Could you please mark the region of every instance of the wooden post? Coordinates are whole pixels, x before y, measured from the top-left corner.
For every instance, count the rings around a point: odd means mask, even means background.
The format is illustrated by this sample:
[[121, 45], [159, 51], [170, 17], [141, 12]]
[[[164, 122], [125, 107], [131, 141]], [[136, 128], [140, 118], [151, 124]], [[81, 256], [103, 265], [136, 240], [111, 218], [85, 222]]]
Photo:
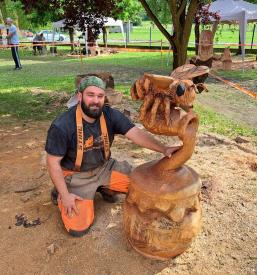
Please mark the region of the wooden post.
[[225, 48], [224, 51], [223, 55], [221, 59], [223, 67], [223, 70], [231, 70], [232, 66], [232, 62], [230, 50], [229, 48]]
[[152, 35], [152, 30], [151, 25], [149, 30], [150, 32], [150, 37], [149, 46], [151, 49], [151, 45]]

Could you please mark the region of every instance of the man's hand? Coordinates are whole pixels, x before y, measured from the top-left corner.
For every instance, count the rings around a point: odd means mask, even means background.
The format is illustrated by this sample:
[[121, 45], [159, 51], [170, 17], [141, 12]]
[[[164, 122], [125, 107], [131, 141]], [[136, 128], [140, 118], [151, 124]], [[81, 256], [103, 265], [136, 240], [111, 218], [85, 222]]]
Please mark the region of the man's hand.
[[71, 193], [68, 193], [60, 197], [60, 199], [64, 208], [65, 214], [69, 216], [69, 217], [73, 217], [72, 216], [74, 212], [76, 215], [79, 215], [79, 210], [76, 205], [76, 200], [83, 200], [82, 198], [76, 195]]
[[170, 158], [172, 155], [173, 154], [177, 151], [183, 147], [181, 146], [174, 146], [172, 147], [166, 147], [165, 151], [163, 153], [166, 157]]

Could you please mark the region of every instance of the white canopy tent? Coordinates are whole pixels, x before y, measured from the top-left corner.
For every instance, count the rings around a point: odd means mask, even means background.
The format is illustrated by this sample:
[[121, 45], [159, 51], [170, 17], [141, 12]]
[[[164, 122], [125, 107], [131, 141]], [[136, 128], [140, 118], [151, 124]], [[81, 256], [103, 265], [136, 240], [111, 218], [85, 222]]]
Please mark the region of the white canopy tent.
[[66, 27], [65, 26], [65, 19], [60, 20], [55, 22], [53, 22], [52, 27], [54, 29], [58, 29]]
[[244, 45], [246, 41], [246, 37], [247, 23], [249, 22], [253, 22], [257, 21], [257, 5], [241, 0], [217, 0], [210, 5], [209, 10], [211, 12], [217, 12], [220, 16], [220, 22], [235, 22], [239, 24], [240, 32], [240, 38], [242, 46], [242, 57], [244, 60], [245, 52], [245, 47]]
[[[120, 27], [124, 42], [125, 44], [125, 38], [123, 24], [122, 20], [115, 20], [112, 18], [108, 18], [110, 17], [106, 18], [105, 19], [104, 27], [111, 27], [116, 26]], [[52, 26], [54, 33], [56, 30], [57, 29], [64, 28], [65, 26], [65, 19], [63, 19], [56, 22], [53, 22]]]

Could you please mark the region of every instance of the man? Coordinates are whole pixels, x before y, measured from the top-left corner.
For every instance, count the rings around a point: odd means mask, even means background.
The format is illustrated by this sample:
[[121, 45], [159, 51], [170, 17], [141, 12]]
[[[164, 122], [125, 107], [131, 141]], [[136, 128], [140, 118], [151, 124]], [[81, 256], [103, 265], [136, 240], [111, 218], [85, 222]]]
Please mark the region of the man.
[[105, 84], [102, 79], [95, 76], [90, 76], [82, 79], [78, 87], [78, 104], [72, 107], [53, 122], [48, 131], [46, 146], [48, 167], [51, 178], [58, 192], [58, 205], [61, 212], [61, 216], [65, 227], [70, 234], [74, 236], [81, 236], [85, 234], [93, 222], [94, 216], [94, 208], [93, 201], [96, 191], [100, 190], [103, 197], [113, 191], [124, 193], [128, 192], [129, 179], [128, 175], [131, 171], [131, 167], [126, 161], [120, 162], [110, 158], [110, 147], [114, 139], [114, 134], [121, 134], [125, 136], [136, 144], [161, 153], [168, 157], [180, 147], [167, 147], [156, 140], [148, 133], [136, 127], [127, 117], [117, 110], [113, 109], [105, 104]]
[[8, 26], [7, 31], [7, 40], [9, 45], [11, 45], [11, 50], [13, 59], [15, 63], [15, 70], [18, 70], [22, 69], [18, 52], [19, 38], [17, 33], [17, 29], [15, 25], [13, 24], [13, 20], [10, 18], [6, 18], [6, 25]]
[[45, 36], [44, 38], [43, 33], [39, 33], [37, 34], [36, 34], [33, 40], [33, 45], [36, 45], [34, 46], [33, 47], [33, 54], [36, 55], [36, 51], [38, 50], [39, 55], [42, 55], [43, 53], [43, 47], [42, 43], [43, 44], [45, 40]]

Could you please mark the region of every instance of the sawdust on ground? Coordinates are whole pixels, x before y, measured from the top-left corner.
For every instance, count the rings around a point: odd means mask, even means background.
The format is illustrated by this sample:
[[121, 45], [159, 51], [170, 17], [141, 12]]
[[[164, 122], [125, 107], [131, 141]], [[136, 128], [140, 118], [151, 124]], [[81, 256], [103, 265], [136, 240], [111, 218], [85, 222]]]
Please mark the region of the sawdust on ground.
[[[2, 121], [9, 119], [7, 124], [3, 123], [0, 132], [1, 137], [0, 152], [0, 209], [1, 213], [0, 236], [0, 269], [2, 274], [128, 274], [257, 274], [257, 221], [256, 217], [257, 209], [257, 147], [253, 142], [239, 143], [231, 139], [206, 132], [199, 134], [195, 152], [187, 164], [193, 168], [199, 173], [203, 183], [202, 194], [203, 218], [203, 226], [201, 232], [186, 252], [174, 259], [162, 262], [148, 259], [140, 255], [131, 248], [127, 242], [122, 229], [122, 206], [124, 199], [124, 195], [120, 195], [119, 202], [112, 204], [105, 203], [97, 193], [95, 200], [95, 221], [88, 234], [81, 238], [73, 238], [66, 233], [60, 220], [57, 207], [52, 204], [49, 196], [52, 185], [46, 170], [44, 148], [46, 132], [51, 122], [22, 122], [10, 117], [2, 117]], [[136, 146], [122, 137], [117, 137], [112, 148], [112, 156], [121, 160], [126, 159], [135, 166], [139, 165], [147, 161], [159, 158], [161, 155]], [[28, 223], [40, 218], [41, 224], [32, 227], [16, 226], [16, 215], [26, 215]], [[120, 108], [125, 108], [131, 112], [132, 117], [137, 115], [134, 107], [125, 99]], [[161, 137], [162, 141], [168, 144], [175, 143], [173, 138]]]

